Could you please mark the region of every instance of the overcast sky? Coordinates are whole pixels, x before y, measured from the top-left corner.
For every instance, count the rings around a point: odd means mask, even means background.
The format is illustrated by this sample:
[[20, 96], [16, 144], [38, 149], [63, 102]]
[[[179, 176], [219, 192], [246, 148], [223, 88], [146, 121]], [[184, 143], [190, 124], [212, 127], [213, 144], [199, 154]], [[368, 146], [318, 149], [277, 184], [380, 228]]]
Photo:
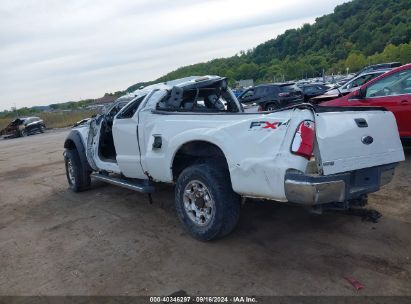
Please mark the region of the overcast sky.
[[17, 107], [41, 105], [72, 100], [101, 97], [104, 93], [122, 90], [137, 82], [152, 80], [181, 66], [233, 55], [240, 51], [249, 49], [291, 28], [298, 27], [307, 22], [312, 23], [316, 17], [332, 12], [334, 7], [347, 0], [290, 0], [286, 1], [260, 0], [246, 1], [238, 0], [125, 0], [0, 0], [0, 110], [8, 109], [16, 103]]

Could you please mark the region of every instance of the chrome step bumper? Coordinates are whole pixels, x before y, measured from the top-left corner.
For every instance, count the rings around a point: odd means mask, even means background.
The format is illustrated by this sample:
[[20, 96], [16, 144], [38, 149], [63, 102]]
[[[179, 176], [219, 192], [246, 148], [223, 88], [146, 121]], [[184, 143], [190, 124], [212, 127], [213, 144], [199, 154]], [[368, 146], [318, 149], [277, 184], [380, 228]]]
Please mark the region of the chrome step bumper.
[[289, 202], [307, 205], [316, 205], [330, 203], [347, 202], [345, 201], [356, 199], [366, 194], [378, 191], [380, 187], [390, 182], [394, 174], [394, 170], [398, 163], [391, 164], [368, 168], [336, 174], [323, 176], [315, 175], [308, 175], [296, 172], [288, 172], [285, 177], [285, 193], [286, 197]]

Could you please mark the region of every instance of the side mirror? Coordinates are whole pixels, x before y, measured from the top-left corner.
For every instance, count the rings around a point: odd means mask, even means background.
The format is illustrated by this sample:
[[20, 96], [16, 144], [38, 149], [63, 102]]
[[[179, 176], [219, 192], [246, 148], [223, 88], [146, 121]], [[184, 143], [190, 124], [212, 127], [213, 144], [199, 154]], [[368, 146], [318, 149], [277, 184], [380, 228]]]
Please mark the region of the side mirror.
[[359, 89], [353, 92], [353, 95], [349, 98], [352, 99], [364, 99], [366, 93], [366, 89], [362, 88]]
[[364, 99], [366, 95], [366, 88], [362, 87], [357, 91], [359, 91], [359, 95], [360, 99]]

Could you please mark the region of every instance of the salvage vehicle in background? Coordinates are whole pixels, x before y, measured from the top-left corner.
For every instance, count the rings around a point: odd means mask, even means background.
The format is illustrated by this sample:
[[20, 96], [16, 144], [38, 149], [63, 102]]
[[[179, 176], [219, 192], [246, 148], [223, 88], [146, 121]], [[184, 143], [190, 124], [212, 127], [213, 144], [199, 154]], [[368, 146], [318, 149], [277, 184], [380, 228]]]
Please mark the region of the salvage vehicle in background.
[[298, 87], [303, 91], [304, 97], [304, 101], [307, 102], [312, 98], [317, 96], [321, 95], [330, 90], [330, 87], [327, 86], [323, 84], [309, 83], [311, 84], [304, 84]]
[[354, 77], [343, 85], [339, 87], [327, 91], [323, 94], [312, 98], [309, 101], [314, 104], [318, 104], [322, 102], [332, 100], [342, 96], [344, 96], [355, 90], [362, 85], [375, 78], [389, 71], [389, 69], [381, 69], [373, 71], [366, 72]]
[[360, 70], [355, 76], [366, 73], [379, 70], [390, 70], [397, 67], [401, 66], [401, 63], [399, 62], [391, 62], [387, 63], [381, 63], [367, 66]]
[[28, 117], [24, 118], [17, 118], [12, 121], [7, 127], [0, 131], [0, 135], [7, 137], [22, 137], [33, 134], [38, 133], [43, 133], [46, 128], [45, 124], [44, 124], [43, 120], [38, 117]]
[[295, 83], [282, 83], [278, 84], [274, 83], [272, 84], [264, 84], [253, 87], [246, 90], [240, 95], [239, 94], [238, 99], [242, 104], [246, 112], [268, 111], [272, 111], [295, 104], [304, 102], [304, 96], [302, 90], [295, 85]]
[[363, 85], [358, 89], [350, 94], [340, 98], [319, 104], [322, 106], [347, 107], [366, 106], [376, 106], [383, 107], [393, 113], [396, 119], [401, 138], [408, 141], [411, 139], [411, 64], [406, 64], [382, 75]]
[[64, 158], [69, 188], [76, 192], [88, 189], [92, 178], [144, 193], [155, 192], [156, 182], [174, 183], [177, 214], [182, 224], [191, 235], [200, 240], [209, 240], [225, 236], [234, 229], [239, 219], [242, 199], [250, 197], [299, 204], [318, 211], [330, 208], [346, 209], [354, 205], [364, 206], [366, 195], [376, 191], [391, 180], [396, 165], [405, 159], [394, 116], [381, 108], [338, 108], [314, 107], [309, 104], [297, 104], [274, 112], [254, 113], [244, 113], [241, 105], [228, 87], [226, 79], [218, 76], [190, 77], [153, 85], [134, 92], [135, 98], [118, 111], [116, 107], [71, 131], [64, 143]]

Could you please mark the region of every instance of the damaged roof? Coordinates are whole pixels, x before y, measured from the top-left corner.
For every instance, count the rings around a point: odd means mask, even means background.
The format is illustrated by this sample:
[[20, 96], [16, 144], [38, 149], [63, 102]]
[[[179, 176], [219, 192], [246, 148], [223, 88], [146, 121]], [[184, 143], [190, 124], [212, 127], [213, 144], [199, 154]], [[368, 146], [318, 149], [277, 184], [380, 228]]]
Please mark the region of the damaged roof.
[[154, 84], [134, 91], [131, 94], [138, 96], [144, 95], [153, 90], [158, 89], [169, 90], [176, 86], [184, 88], [185, 87], [194, 86], [192, 87], [202, 86], [206, 84], [218, 82], [227, 79], [224, 77], [212, 75], [207, 75], [205, 76], [192, 76], [178, 79], [170, 81]]

